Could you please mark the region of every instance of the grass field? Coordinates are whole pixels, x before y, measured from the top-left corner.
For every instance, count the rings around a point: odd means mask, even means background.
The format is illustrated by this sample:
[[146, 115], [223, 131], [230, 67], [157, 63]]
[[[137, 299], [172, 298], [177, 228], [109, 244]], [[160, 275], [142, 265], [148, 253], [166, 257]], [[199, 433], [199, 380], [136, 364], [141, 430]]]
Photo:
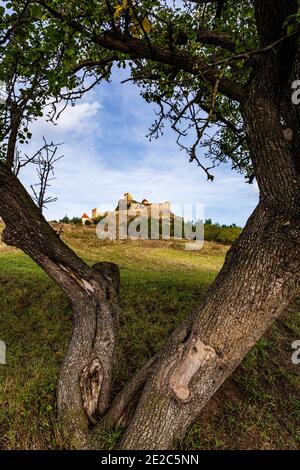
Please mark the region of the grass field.
[[[67, 299], [57, 286], [23, 253], [0, 242], [0, 338], [7, 344], [7, 365], [0, 365], [0, 449], [54, 449], [67, 448], [68, 444], [62, 440], [56, 423], [55, 394], [58, 372], [71, 331], [72, 313]], [[186, 252], [180, 242], [147, 241], [101, 242], [97, 239], [93, 228], [65, 226], [62, 237], [75, 251], [89, 263], [104, 260], [112, 261], [120, 265], [122, 285], [121, 290], [122, 309], [121, 325], [115, 369], [113, 391], [117, 392], [131, 374], [159, 349], [175, 326], [187, 316], [205, 293], [222, 265], [227, 247], [207, 242], [200, 252]], [[300, 301], [296, 301], [246, 357], [236, 372], [222, 387], [205, 409], [180, 446], [185, 449], [300, 449], [300, 367], [291, 363], [291, 343], [300, 337]], [[119, 432], [103, 434], [103, 446], [109, 449], [113, 447]]]

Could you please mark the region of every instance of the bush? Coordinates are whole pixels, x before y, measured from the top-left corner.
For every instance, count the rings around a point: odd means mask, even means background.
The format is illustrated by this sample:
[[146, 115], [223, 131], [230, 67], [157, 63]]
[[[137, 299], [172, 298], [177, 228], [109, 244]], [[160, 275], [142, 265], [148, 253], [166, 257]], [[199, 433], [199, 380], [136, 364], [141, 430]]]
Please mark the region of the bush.
[[82, 224], [82, 219], [78, 217], [74, 217], [71, 219], [66, 215], [61, 219], [60, 218], [59, 223], [68, 224], [76, 224], [74, 225]]
[[73, 224], [78, 225], [80, 224], [81, 226], [82, 222], [82, 219], [78, 217], [72, 217], [74, 218], [70, 219], [70, 223]]
[[234, 224], [228, 226], [226, 225], [221, 225], [217, 223], [213, 224], [211, 220], [207, 220], [209, 221], [205, 221], [204, 228], [204, 239], [208, 241], [213, 241], [222, 243], [227, 244], [232, 244], [238, 237], [242, 231], [242, 229]]
[[103, 216], [98, 216], [94, 218], [92, 223], [96, 225], [107, 216], [105, 215], [101, 215]]
[[67, 217], [67, 213], [63, 218], [59, 220], [60, 223], [69, 224], [70, 224], [70, 220], [68, 216]]

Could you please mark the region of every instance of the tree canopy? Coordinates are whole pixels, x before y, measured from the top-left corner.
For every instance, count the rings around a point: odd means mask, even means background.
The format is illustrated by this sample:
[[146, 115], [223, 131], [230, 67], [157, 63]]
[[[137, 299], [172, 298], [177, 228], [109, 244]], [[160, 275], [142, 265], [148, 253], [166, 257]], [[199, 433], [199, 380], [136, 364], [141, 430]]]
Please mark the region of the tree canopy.
[[[220, 162], [229, 161], [233, 168], [244, 173], [251, 183], [254, 177], [249, 155], [241, 113], [241, 104], [246, 97], [247, 85], [255, 62], [259, 60], [271, 49], [276, 49], [281, 42], [298, 33], [299, 15], [293, 1], [287, 3], [286, 21], [280, 38], [264, 46], [259, 38], [255, 13], [254, 2], [249, 0], [224, 2], [187, 0], [183, 1], [153, 0], [140, 1], [128, 0], [93, 0], [81, 1], [39, 0], [25, 1], [4, 1], [0, 11], [0, 59], [1, 65], [0, 78], [7, 86], [7, 102], [1, 106], [1, 124], [2, 158], [10, 146], [11, 162], [17, 141], [22, 144], [31, 137], [30, 122], [45, 113], [55, 122], [63, 109], [57, 104], [63, 100], [63, 106], [73, 102], [103, 80], [109, 80], [113, 64], [128, 69], [128, 79], [137, 84], [144, 99], [155, 104], [156, 114], [149, 136], [158, 138], [168, 121], [175, 131], [178, 144], [188, 152], [190, 161], [194, 161], [206, 171], [208, 178], [213, 179], [211, 168]], [[18, 127], [17, 136], [10, 129]], [[205, 148], [204, 154], [200, 151], [200, 147]], [[17, 126], [21, 119], [22, 126]]]

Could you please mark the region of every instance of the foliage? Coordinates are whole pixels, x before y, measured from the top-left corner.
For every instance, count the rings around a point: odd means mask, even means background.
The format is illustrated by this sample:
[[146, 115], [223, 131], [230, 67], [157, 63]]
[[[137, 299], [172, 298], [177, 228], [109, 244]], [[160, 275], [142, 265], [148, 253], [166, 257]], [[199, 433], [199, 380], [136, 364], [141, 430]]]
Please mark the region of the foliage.
[[63, 218], [59, 220], [60, 223], [69, 224], [71, 223], [70, 219], [67, 215], [67, 213]]
[[[34, 0], [30, 2], [22, 0], [16, 2], [4, 1], [0, 11], [0, 58], [1, 66], [0, 77], [7, 85], [8, 98], [5, 106], [0, 109], [2, 151], [4, 156], [6, 148], [13, 101], [22, 112], [22, 123], [18, 139], [20, 144], [31, 138], [30, 123], [44, 113], [55, 123], [66, 103], [71, 103], [103, 80], [109, 80], [112, 64], [128, 69], [129, 79], [137, 83], [145, 100], [157, 106], [157, 118], [150, 132], [150, 137], [158, 137], [168, 121], [177, 134], [179, 145], [188, 151], [190, 161], [194, 161], [206, 171], [208, 178], [213, 179], [210, 168], [222, 162], [230, 161], [234, 169], [243, 173], [252, 181], [252, 169], [249, 159], [245, 135], [238, 103], [221, 89], [223, 79], [245, 85], [252, 71], [246, 56], [235, 60], [234, 54], [250, 51], [258, 46], [252, 1], [246, 0], [239, 2], [227, 1], [222, 11], [222, 21], [217, 20], [214, 2], [206, 4], [186, 1], [178, 4], [162, 0], [146, 0], [138, 2], [131, 0], [80, 0]], [[166, 59], [165, 63], [147, 58], [135, 58], [135, 53], [126, 53], [126, 42], [132, 39], [133, 49], [148, 44], [156, 47], [165, 46], [165, 55], [176, 54], [180, 57], [189, 57], [196, 65], [199, 61], [199, 73], [181, 69]], [[220, 35], [217, 44], [204, 38], [203, 31], [211, 30]], [[211, 67], [215, 78], [210, 80], [205, 79], [207, 67]], [[118, 39], [125, 45], [118, 49], [112, 42]], [[203, 158], [199, 150], [200, 146], [206, 150]], [[207, 64], [202, 70], [201, 62]]]
[[59, 220], [59, 223], [68, 224], [78, 225], [82, 225], [82, 219], [79, 217], [77, 217], [69, 218], [67, 214], [63, 217], [63, 218]]
[[81, 225], [82, 223], [82, 221], [80, 217], [72, 217], [74, 218], [70, 219], [70, 223], [76, 225]]
[[[218, 223], [213, 223], [211, 219], [207, 219], [204, 224], [204, 238], [206, 241], [210, 241], [222, 243], [228, 245], [232, 244], [238, 237], [243, 229], [234, 224], [228, 225], [221, 225]], [[66, 214], [65, 217], [59, 221], [60, 223], [77, 225], [81, 225], [82, 223], [81, 219], [77, 217], [73, 217], [71, 220]], [[99, 216], [89, 221], [88, 219], [85, 224], [88, 226], [92, 225], [96, 225], [105, 218], [105, 215]], [[170, 232], [170, 237], [173, 238], [174, 236], [174, 219], [172, 216], [169, 224]], [[159, 237], [161, 240], [163, 231], [162, 226], [162, 220], [160, 219], [158, 223]], [[191, 229], [195, 232], [197, 223], [203, 224], [202, 220], [198, 222], [191, 222]], [[149, 218], [148, 225], [148, 235], [151, 240], [151, 221]], [[127, 224], [128, 229], [128, 225], [137, 217], [132, 216], [128, 217]], [[154, 220], [153, 224], [157, 223]]]
[[18, 128], [16, 144], [21, 145], [26, 144], [32, 136], [30, 129], [32, 122], [44, 115], [48, 119], [55, 123], [67, 104], [74, 104], [77, 99], [81, 98], [85, 91], [109, 76], [109, 70], [105, 67], [95, 75], [94, 71], [85, 70], [81, 75], [74, 73], [75, 63], [82, 58], [86, 49], [85, 41], [79, 41], [76, 33], [68, 27], [64, 28], [59, 24], [49, 20], [49, 16], [37, 2], [20, 1], [16, 2], [3, 1], [0, 10], [0, 80], [6, 84], [6, 103], [0, 103], [0, 158], [4, 158], [6, 154], [13, 123], [17, 124]]
[[229, 225], [221, 225], [217, 223], [213, 223], [210, 221], [204, 224], [204, 234], [205, 240], [218, 242], [231, 245], [238, 237], [242, 233], [242, 229], [234, 224]]
[[97, 225], [99, 222], [105, 218], [105, 215], [101, 215], [99, 216], [98, 216], [94, 218], [93, 219], [93, 224]]

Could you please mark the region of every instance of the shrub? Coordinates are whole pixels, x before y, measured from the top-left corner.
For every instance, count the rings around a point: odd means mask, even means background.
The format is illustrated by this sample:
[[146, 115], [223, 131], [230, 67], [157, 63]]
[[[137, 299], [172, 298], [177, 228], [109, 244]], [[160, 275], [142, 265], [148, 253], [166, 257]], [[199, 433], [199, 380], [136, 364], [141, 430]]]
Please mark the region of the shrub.
[[59, 220], [60, 223], [69, 224], [70, 224], [70, 220], [68, 216], [67, 217], [67, 213], [63, 218]]
[[105, 214], [101, 216], [98, 216], [94, 218], [92, 223], [96, 225], [107, 216]]
[[222, 243], [227, 244], [232, 244], [238, 237], [242, 231], [242, 229], [234, 224], [228, 226], [226, 225], [221, 225], [217, 223], [213, 224], [210, 220], [209, 223], [205, 220], [204, 229], [204, 239], [208, 241], [213, 241]]
[[78, 217], [72, 217], [74, 218], [70, 219], [70, 223], [73, 224], [77, 225], [82, 224], [82, 219]]

